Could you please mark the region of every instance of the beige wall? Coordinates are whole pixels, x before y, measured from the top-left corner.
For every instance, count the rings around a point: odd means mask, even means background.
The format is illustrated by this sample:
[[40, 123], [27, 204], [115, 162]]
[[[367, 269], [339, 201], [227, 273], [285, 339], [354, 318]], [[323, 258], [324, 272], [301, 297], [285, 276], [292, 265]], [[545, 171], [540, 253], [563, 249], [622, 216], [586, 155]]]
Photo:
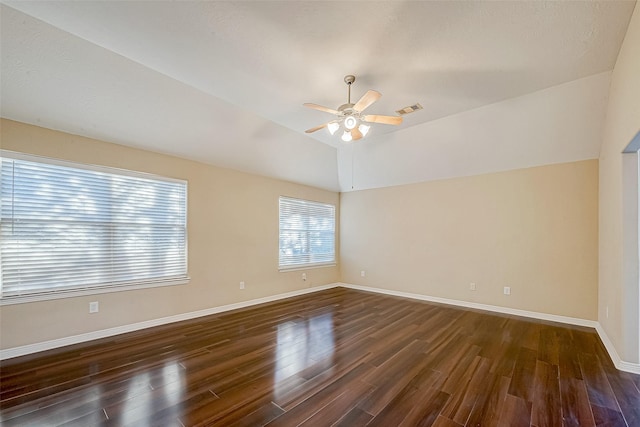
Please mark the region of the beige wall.
[[[593, 320], [597, 317], [598, 240], [598, 168], [597, 159], [483, 175], [341, 194], [341, 269], [343, 282], [439, 297]], [[503, 295], [503, 286], [511, 286], [511, 296]], [[470, 282], [476, 282], [477, 291], [469, 291]], [[366, 277], [360, 277], [360, 270], [365, 270]]]
[[[301, 281], [301, 271], [278, 273], [278, 196], [285, 195], [330, 203], [338, 205], [339, 197], [337, 193], [206, 165], [173, 157], [125, 147], [6, 120], [1, 120], [1, 148], [5, 149], [80, 162], [128, 169], [188, 180], [188, 243], [190, 284], [182, 285], [4, 306], [0, 307], [0, 348], [5, 349], [134, 323], [302, 289], [311, 286], [331, 283], [339, 281], [339, 267], [321, 268], [306, 270], [308, 281]], [[100, 313], [88, 315], [89, 301], [100, 301]], [[246, 290], [239, 290], [240, 280], [246, 281]]]
[[613, 72], [602, 147], [599, 160], [600, 168], [600, 196], [599, 211], [600, 225], [599, 248], [599, 305], [598, 320], [623, 360], [634, 363], [640, 362], [639, 349], [638, 324], [640, 320], [638, 297], [638, 284], [625, 284], [623, 276], [623, 200], [623, 151], [640, 129], [640, 6], [636, 6]]

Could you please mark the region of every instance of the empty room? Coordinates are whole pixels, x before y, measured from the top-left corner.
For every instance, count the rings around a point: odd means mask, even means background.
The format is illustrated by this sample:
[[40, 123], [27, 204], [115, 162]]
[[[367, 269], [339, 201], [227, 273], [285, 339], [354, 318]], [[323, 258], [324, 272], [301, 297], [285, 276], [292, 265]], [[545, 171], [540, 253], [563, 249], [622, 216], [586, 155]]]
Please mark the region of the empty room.
[[635, 0], [564, 1], [0, 1], [0, 423], [4, 426], [627, 426], [640, 426], [640, 8]]

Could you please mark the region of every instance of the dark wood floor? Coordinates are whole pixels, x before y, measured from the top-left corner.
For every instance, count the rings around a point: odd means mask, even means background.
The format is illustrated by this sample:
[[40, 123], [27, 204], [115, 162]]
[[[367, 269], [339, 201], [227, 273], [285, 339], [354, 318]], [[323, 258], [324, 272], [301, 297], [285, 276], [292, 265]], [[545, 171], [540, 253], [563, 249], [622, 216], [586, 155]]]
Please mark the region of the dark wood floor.
[[182, 426], [206, 425], [281, 426], [310, 425], [375, 426], [640, 426], [640, 376], [616, 371], [594, 330], [461, 309], [338, 288], [260, 306], [159, 327], [41, 354], [5, 361], [0, 368], [0, 419], [3, 426], [81, 425]]

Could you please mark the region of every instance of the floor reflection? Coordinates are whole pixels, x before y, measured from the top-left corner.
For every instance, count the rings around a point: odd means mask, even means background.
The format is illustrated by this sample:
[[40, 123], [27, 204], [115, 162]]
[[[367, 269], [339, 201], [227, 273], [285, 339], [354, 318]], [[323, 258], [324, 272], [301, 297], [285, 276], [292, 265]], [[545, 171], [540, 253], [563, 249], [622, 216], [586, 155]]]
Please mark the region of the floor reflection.
[[130, 385], [127, 392], [128, 395], [121, 413], [119, 420], [123, 425], [153, 425], [152, 417], [160, 408], [164, 408], [163, 416], [170, 420], [182, 415], [182, 405], [186, 384], [184, 368], [175, 361], [153, 370], [140, 373], [130, 380]]
[[276, 360], [276, 370], [274, 374], [275, 388], [278, 395], [278, 384], [287, 378], [311, 366], [319, 360], [332, 356], [335, 349], [333, 312], [328, 312], [297, 322], [289, 322], [278, 326], [277, 333]]
[[[140, 419], [143, 419], [145, 415], [150, 409], [149, 407], [152, 403], [152, 397], [149, 392], [151, 388], [148, 386], [149, 372], [143, 372], [136, 375], [130, 380], [130, 384], [127, 390], [127, 396], [124, 403], [124, 407], [122, 411], [121, 422], [124, 424], [130, 424]], [[112, 408], [107, 408], [107, 415], [113, 418], [114, 414], [109, 410]]]

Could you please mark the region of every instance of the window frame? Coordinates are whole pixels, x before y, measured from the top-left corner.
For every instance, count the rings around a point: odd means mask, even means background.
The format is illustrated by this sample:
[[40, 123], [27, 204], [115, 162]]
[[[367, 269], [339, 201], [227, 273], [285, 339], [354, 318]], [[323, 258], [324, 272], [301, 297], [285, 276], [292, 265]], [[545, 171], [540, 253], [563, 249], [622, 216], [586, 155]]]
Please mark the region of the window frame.
[[[337, 265], [336, 248], [336, 205], [329, 203], [316, 201], [281, 195], [278, 199], [278, 271], [283, 272], [328, 267], [332, 267]], [[332, 216], [333, 228], [331, 231], [333, 252], [332, 253], [332, 259], [328, 261], [323, 261], [300, 263], [292, 263], [282, 264], [281, 258], [282, 246], [281, 248], [282, 228], [282, 200], [290, 202], [297, 203], [326, 208], [330, 207], [332, 211]], [[308, 234], [314, 230], [307, 229], [305, 230]], [[311, 254], [307, 254], [309, 257]]]
[[113, 167], [83, 163], [0, 149], [0, 158], [25, 161], [103, 173], [112, 175], [183, 184], [185, 192], [184, 201], [184, 276], [161, 278], [140, 279], [119, 283], [105, 283], [68, 287], [61, 289], [49, 288], [40, 292], [35, 292], [18, 295], [3, 295], [1, 284], [2, 277], [1, 258], [0, 262], [0, 306], [57, 299], [143, 289], [186, 284], [190, 282], [188, 260], [188, 181], [154, 174]]

